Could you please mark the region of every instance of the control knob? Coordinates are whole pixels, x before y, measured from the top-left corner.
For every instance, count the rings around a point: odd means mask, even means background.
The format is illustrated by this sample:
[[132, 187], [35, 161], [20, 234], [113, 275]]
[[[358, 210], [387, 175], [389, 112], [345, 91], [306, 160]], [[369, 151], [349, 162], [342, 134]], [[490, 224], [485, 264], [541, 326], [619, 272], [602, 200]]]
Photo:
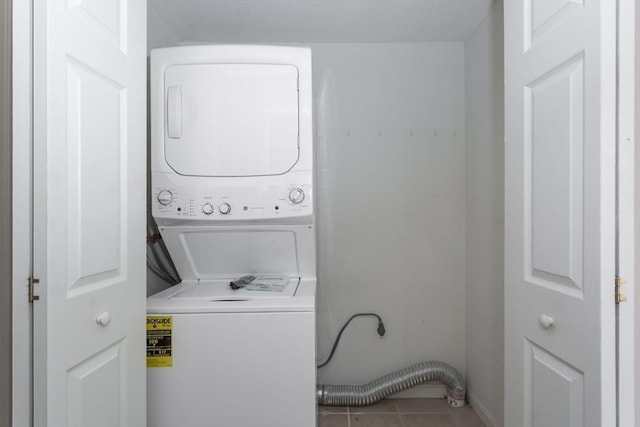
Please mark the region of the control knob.
[[214, 211], [214, 207], [209, 203], [205, 203], [202, 207], [202, 212], [206, 215], [211, 215]]
[[157, 195], [157, 200], [161, 205], [165, 206], [170, 204], [173, 200], [173, 194], [168, 190], [161, 190]]
[[289, 200], [294, 204], [300, 204], [305, 198], [305, 194], [303, 190], [299, 188], [295, 188], [289, 191]]
[[225, 202], [226, 203], [222, 203], [219, 207], [219, 212], [224, 215], [226, 215], [230, 213], [231, 211], [231, 206], [230, 204]]

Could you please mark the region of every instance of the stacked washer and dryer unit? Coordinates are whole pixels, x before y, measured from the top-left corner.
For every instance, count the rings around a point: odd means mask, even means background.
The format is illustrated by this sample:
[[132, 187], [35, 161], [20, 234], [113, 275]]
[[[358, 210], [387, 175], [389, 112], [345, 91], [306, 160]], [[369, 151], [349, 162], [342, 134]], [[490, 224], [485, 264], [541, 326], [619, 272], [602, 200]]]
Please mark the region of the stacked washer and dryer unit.
[[[171, 367], [148, 368], [148, 426], [153, 427], [315, 427], [315, 310], [316, 276], [313, 181], [311, 54], [308, 48], [263, 46], [191, 46], [153, 50], [151, 56], [151, 156], [152, 214], [183, 282], [148, 298], [148, 314], [172, 317]], [[256, 276], [255, 281], [240, 289], [232, 289], [229, 282], [246, 275]]]

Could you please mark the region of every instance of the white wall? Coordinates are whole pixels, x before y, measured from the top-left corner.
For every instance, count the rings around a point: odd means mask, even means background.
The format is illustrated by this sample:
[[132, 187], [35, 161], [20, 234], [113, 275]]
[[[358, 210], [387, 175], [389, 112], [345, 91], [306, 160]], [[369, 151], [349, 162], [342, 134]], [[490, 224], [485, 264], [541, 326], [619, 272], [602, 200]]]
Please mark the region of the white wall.
[[155, 11], [153, 7], [147, 7], [147, 46], [149, 50], [155, 48], [176, 46], [180, 44], [180, 40], [178, 37]]
[[503, 313], [503, 238], [504, 182], [503, 57], [502, 2], [496, 2], [491, 12], [465, 44], [466, 108], [466, 132], [467, 136], [466, 153], [466, 281], [466, 334], [468, 395], [472, 403], [490, 425], [503, 426]]
[[12, 162], [11, 118], [11, 1], [4, 1], [0, 7], [0, 426], [11, 426], [12, 414], [12, 286], [12, 259], [11, 252], [12, 244], [11, 189]]
[[316, 128], [319, 271], [318, 312], [318, 356], [324, 360], [339, 329], [352, 313], [375, 311], [384, 318], [387, 331], [385, 338], [377, 338], [375, 319], [361, 318], [354, 321], [344, 335], [332, 362], [319, 371], [319, 383], [361, 383], [415, 363], [431, 360], [442, 360], [463, 371], [465, 367], [465, 260], [464, 47], [462, 43], [403, 43], [399, 44], [312, 44]]

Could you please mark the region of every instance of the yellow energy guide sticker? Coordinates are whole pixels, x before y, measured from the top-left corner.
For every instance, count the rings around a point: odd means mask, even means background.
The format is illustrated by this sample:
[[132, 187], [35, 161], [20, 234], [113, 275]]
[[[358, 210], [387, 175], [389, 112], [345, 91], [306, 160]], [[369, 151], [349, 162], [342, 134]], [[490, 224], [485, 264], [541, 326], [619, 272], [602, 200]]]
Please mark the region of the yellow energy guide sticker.
[[149, 315], [146, 320], [147, 342], [147, 368], [166, 367], [172, 367], [172, 335], [173, 325], [172, 316], [154, 315]]

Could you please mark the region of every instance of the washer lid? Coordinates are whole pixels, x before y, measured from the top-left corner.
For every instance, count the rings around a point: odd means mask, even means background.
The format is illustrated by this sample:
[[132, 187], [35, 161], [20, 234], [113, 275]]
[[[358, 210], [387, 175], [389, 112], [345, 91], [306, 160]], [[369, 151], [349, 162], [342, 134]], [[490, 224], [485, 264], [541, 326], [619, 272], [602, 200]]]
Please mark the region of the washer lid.
[[147, 312], [151, 314], [185, 314], [208, 313], [273, 312], [315, 312], [316, 278], [301, 278], [293, 277], [287, 287], [287, 292], [278, 296], [269, 295], [264, 292], [254, 291], [250, 294], [246, 291], [229, 295], [232, 291], [229, 287], [229, 282], [232, 278], [201, 281], [189, 281], [181, 283], [147, 298]]
[[308, 265], [313, 255], [313, 230], [308, 229], [292, 227], [253, 227], [249, 226], [239, 227], [228, 226], [226, 227], [161, 227], [162, 236], [173, 262], [183, 281], [207, 281], [217, 279], [237, 278], [244, 275], [286, 275], [292, 277], [299, 276], [309, 270]]
[[164, 149], [166, 163], [177, 173], [182, 175], [219, 177], [279, 175], [285, 173], [295, 165], [299, 157], [298, 69], [294, 65], [274, 64], [193, 64], [189, 65], [173, 65], [166, 68], [164, 75], [165, 124]]
[[196, 283], [192, 283], [188, 286], [183, 287], [167, 297], [170, 300], [202, 300], [212, 302], [221, 302], [248, 301], [252, 299], [263, 298], [276, 298], [291, 297], [295, 295], [300, 279], [283, 276], [264, 275], [266, 276], [258, 276], [248, 285], [243, 288], [235, 290], [230, 287], [230, 281], [237, 278], [200, 281]]

